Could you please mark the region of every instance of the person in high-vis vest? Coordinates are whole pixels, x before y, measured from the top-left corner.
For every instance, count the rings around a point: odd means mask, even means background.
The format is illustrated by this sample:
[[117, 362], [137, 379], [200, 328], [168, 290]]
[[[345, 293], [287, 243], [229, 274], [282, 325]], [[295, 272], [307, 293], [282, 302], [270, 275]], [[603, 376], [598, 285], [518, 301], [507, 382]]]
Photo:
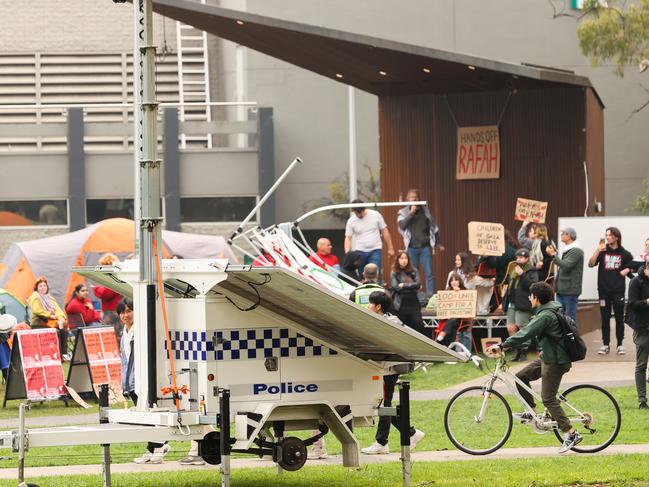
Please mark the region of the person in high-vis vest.
[[382, 286], [378, 284], [378, 279], [379, 269], [377, 265], [372, 263], [370, 263], [365, 266], [363, 273], [363, 281], [361, 285], [356, 288], [350, 294], [349, 299], [357, 304], [367, 308], [369, 304], [369, 296], [375, 291], [379, 290], [385, 292], [385, 290]]

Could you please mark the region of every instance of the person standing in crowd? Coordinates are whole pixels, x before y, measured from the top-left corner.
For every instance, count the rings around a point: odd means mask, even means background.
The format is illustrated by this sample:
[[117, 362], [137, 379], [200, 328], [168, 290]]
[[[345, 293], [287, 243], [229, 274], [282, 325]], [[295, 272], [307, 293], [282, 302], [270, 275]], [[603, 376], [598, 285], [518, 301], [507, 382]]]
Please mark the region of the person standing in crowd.
[[[114, 327], [118, 342], [121, 336], [121, 324], [116, 312], [117, 305], [123, 298], [120, 294], [106, 287], [100, 286], [93, 286], [93, 294], [101, 301], [102, 324]], [[111, 253], [106, 253], [99, 258], [98, 264], [102, 266], [109, 266], [119, 262], [118, 257]]]
[[562, 305], [566, 314], [572, 318], [576, 323], [577, 319], [577, 313], [578, 299], [582, 289], [582, 282], [584, 258], [584, 253], [576, 241], [577, 237], [576, 231], [572, 228], [566, 228], [561, 231], [560, 238], [562, 242], [565, 246], [562, 253], [561, 258], [557, 253], [556, 249], [552, 246], [547, 247], [547, 252], [550, 257], [554, 259], [554, 264], [558, 269], [558, 273], [555, 279], [555, 286], [557, 293], [556, 297], [558, 302]]
[[636, 346], [636, 356], [635, 379], [637, 393], [639, 405], [639, 409], [645, 410], [649, 409], [647, 404], [646, 387], [646, 377], [649, 354], [649, 254], [645, 258], [644, 266], [639, 269], [637, 276], [632, 279], [629, 285], [628, 300], [627, 317], [626, 321], [633, 330], [633, 340]]
[[[136, 392], [135, 379], [136, 381], [134, 340], [135, 336], [134, 317], [133, 313], [134, 309], [133, 302], [130, 298], [125, 298], [116, 306], [116, 311], [123, 326], [123, 331], [120, 342], [120, 347], [122, 378], [122, 386], [124, 395], [130, 397], [137, 406], [138, 398]], [[141, 456], [134, 459], [134, 463], [141, 464], [161, 464], [170, 449], [169, 444], [147, 442], [147, 451]]]
[[613, 309], [616, 325], [617, 354], [622, 356], [626, 353], [623, 346], [624, 332], [623, 316], [625, 296], [625, 278], [630, 275], [633, 257], [627, 250], [622, 247], [622, 236], [618, 228], [614, 227], [606, 228], [605, 239], [601, 240], [597, 248], [588, 261], [588, 267], [598, 266], [598, 290], [601, 319], [603, 344], [598, 351], [598, 354], [603, 355], [610, 353], [610, 328], [611, 308]]
[[[517, 264], [505, 280], [506, 290], [506, 296], [508, 305], [507, 310], [507, 322], [508, 334], [511, 336], [523, 329], [528, 325], [532, 315], [532, 308], [529, 299], [531, 285], [539, 281], [538, 272], [530, 263], [530, 254], [527, 249], [523, 248], [516, 252], [516, 260]], [[519, 348], [513, 361], [526, 361], [528, 343], [526, 347]], [[499, 312], [504, 309], [502, 302], [499, 306]]]
[[67, 317], [64, 311], [60, 307], [53, 296], [49, 292], [49, 285], [46, 277], [41, 276], [35, 281], [34, 291], [27, 300], [31, 315], [30, 321], [32, 328], [53, 328], [58, 330], [59, 345], [61, 357], [67, 361], [71, 359], [68, 353], [68, 334]]
[[308, 257], [314, 263], [323, 269], [332, 268], [337, 271], [340, 270], [340, 266], [338, 258], [332, 253], [332, 245], [329, 239], [323, 237], [323, 238], [318, 239], [315, 254]]
[[[426, 282], [426, 294], [429, 299], [436, 292], [432, 256], [436, 250], [444, 251], [444, 247], [440, 245], [439, 228], [427, 206], [409, 205], [398, 211], [397, 220], [399, 231], [403, 238], [404, 246], [410, 258], [413, 267], [418, 271], [421, 264]], [[410, 189], [405, 197], [407, 202], [420, 201], [420, 193], [418, 189]]]
[[[368, 447], [361, 449], [361, 453], [371, 455], [388, 454], [389, 450], [388, 441], [391, 423], [397, 428], [399, 427], [396, 417], [380, 416], [374, 443]], [[376, 291], [369, 295], [368, 310], [386, 318], [396, 324], [403, 325], [397, 317], [389, 314], [392, 305], [390, 297], [385, 293], [380, 291]], [[410, 372], [409, 368], [410, 364], [398, 364], [393, 367], [395, 374], [383, 375], [384, 389], [384, 394], [383, 407], [390, 407], [392, 402], [394, 392], [400, 373]], [[411, 426], [410, 429], [410, 447], [412, 451], [424, 437], [425, 433]], [[400, 370], [405, 366], [408, 370]]]
[[367, 308], [369, 303], [369, 296], [375, 291], [385, 292], [384, 288], [378, 284], [379, 270], [378, 265], [370, 263], [365, 266], [363, 273], [363, 280], [361, 285], [356, 288], [351, 292], [349, 297], [350, 301]]
[[545, 224], [535, 223], [528, 226], [529, 222], [523, 222], [518, 234], [518, 239], [521, 245], [530, 251], [530, 259], [531, 263], [538, 271], [539, 277], [539, 281], [545, 281], [548, 277], [552, 259], [547, 252], [547, 248], [553, 245], [548, 236], [547, 226]]
[[506, 277], [507, 272], [507, 268], [510, 262], [514, 261], [516, 258], [516, 251], [521, 247], [518, 241], [507, 228], [504, 230], [505, 238], [505, 252], [500, 256], [496, 257], [496, 283], [499, 284], [503, 282]]
[[[571, 369], [571, 360], [563, 346], [564, 333], [556, 313], [562, 306], [557, 302], [552, 300], [553, 290], [551, 286], [543, 281], [531, 285], [529, 300], [536, 316], [526, 328], [511, 336], [505, 341], [490, 348], [490, 352], [522, 347], [532, 339], [538, 339], [541, 347], [540, 358], [532, 362], [515, 375], [529, 387], [531, 382], [541, 378], [541, 392], [542, 402], [559, 428], [565, 435], [563, 443], [559, 450], [560, 454], [568, 451], [582, 441], [582, 436], [573, 428], [558, 399], [557, 394], [563, 375]], [[529, 392], [517, 384], [518, 391], [537, 416], [534, 399]], [[528, 423], [535, 420], [530, 412], [514, 413], [513, 417], [524, 423]]]
[[[350, 283], [355, 285], [363, 279], [359, 269], [361, 258], [359, 253], [354, 251], [350, 251], [344, 255], [341, 269], [341, 278]], [[346, 279], [347, 276], [350, 279]]]
[[418, 291], [421, 287], [418, 271], [411, 264], [409, 254], [404, 251], [400, 251], [394, 264], [391, 275], [391, 290], [393, 298], [393, 305], [398, 318], [405, 324], [413, 329], [426, 336], [430, 337], [429, 331], [425, 328], [421, 311], [421, 306], [417, 294]]
[[65, 308], [67, 314], [77, 314], [81, 315], [86, 326], [93, 325], [99, 325], [101, 320], [100, 312], [94, 309], [92, 301], [88, 297], [89, 293], [88, 288], [85, 284], [78, 284], [74, 289], [72, 296], [66, 305]]
[[[379, 278], [378, 282], [380, 283], [380, 274], [382, 263], [382, 237], [387, 248], [388, 257], [392, 258], [395, 254], [391, 236], [383, 217], [378, 211], [372, 210], [363, 207], [353, 208], [351, 215], [346, 224], [344, 246], [345, 253], [354, 250], [359, 253], [361, 260], [359, 268], [363, 270], [368, 263], [373, 263], [379, 268]], [[355, 200], [351, 203], [364, 203], [360, 200]]]

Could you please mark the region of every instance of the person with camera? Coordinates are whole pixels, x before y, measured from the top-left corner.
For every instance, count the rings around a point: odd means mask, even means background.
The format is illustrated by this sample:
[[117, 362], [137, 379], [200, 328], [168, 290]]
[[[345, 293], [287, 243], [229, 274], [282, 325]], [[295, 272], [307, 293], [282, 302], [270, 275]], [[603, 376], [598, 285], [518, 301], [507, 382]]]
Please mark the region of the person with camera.
[[[530, 363], [515, 375], [528, 387], [531, 381], [541, 379], [541, 395], [543, 404], [561, 431], [565, 433], [564, 441], [558, 453], [565, 453], [583, 440], [581, 434], [573, 428], [558, 399], [557, 395], [563, 375], [571, 369], [571, 361], [563, 343], [564, 339], [564, 333], [556, 313], [561, 309], [561, 304], [553, 300], [554, 291], [548, 283], [538, 282], [531, 286], [529, 298], [535, 316], [526, 327], [510, 337], [502, 343], [494, 345], [487, 350], [488, 354], [497, 355], [503, 350], [515, 349], [524, 345], [532, 339], [538, 339], [541, 349], [540, 358]], [[518, 391], [534, 412], [534, 416], [530, 412], [516, 413], [512, 414], [514, 418], [524, 423], [528, 423], [537, 419], [536, 406], [532, 395], [517, 384]]]

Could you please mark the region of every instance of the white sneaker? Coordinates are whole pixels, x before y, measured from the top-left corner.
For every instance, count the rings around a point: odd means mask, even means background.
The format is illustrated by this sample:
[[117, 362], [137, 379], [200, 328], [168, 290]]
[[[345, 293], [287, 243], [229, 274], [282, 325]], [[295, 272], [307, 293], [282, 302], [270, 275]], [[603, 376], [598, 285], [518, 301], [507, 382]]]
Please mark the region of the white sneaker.
[[328, 458], [328, 454], [326, 448], [316, 445], [314, 445], [310, 450], [308, 453], [307, 458], [313, 460], [321, 459], [325, 459]]
[[415, 429], [415, 433], [410, 437], [410, 450], [414, 450], [420, 441], [424, 438], [425, 434], [422, 430]]
[[163, 463], [164, 457], [170, 450], [170, 445], [166, 444], [161, 447], [154, 449], [153, 453], [147, 451], [140, 457], [133, 459], [134, 463], [139, 464], [159, 464]]
[[604, 345], [600, 347], [597, 352], [598, 355], [604, 355], [609, 354], [610, 350], [610, 348], [608, 345]]
[[205, 461], [200, 456], [194, 455], [188, 455], [188, 456], [178, 461], [180, 465], [191, 466], [205, 465]]
[[382, 445], [377, 442], [375, 442], [368, 447], [361, 449], [361, 453], [369, 455], [374, 455], [389, 454], [389, 449], [388, 445]]
[[627, 353], [622, 345], [618, 345], [616, 351], [617, 355], [624, 355]]

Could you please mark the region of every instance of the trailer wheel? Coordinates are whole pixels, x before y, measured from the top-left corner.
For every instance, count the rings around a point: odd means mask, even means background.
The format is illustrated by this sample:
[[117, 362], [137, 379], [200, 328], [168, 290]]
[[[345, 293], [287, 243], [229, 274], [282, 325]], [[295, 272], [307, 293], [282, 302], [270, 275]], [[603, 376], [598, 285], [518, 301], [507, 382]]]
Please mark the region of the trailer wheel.
[[205, 462], [211, 465], [218, 465], [221, 463], [220, 446], [220, 438], [218, 432], [210, 432], [201, 440], [199, 442], [199, 454]]
[[305, 465], [307, 458], [307, 450], [303, 441], [296, 437], [288, 437], [281, 440], [278, 445], [280, 450], [279, 458], [277, 462], [282, 469], [289, 471], [297, 471]]

